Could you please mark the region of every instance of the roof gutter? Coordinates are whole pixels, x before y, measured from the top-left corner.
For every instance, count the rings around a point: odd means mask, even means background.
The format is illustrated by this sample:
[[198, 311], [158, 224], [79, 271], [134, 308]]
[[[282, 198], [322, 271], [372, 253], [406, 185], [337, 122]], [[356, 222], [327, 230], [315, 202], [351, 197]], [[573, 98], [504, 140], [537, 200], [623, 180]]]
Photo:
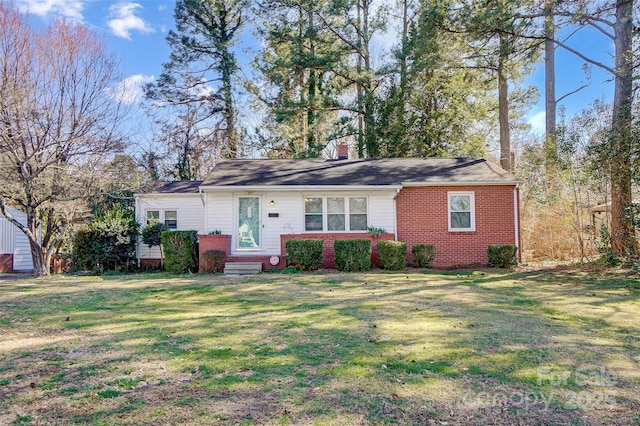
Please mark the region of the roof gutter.
[[145, 197], [163, 197], [167, 196], [176, 197], [182, 197], [198, 195], [202, 191], [200, 190], [197, 192], [186, 192], [182, 193], [174, 192], [161, 192], [139, 193], [133, 193], [134, 198]]
[[311, 191], [315, 190], [322, 191], [330, 190], [335, 191], [345, 191], [398, 190], [402, 188], [402, 185], [315, 185], [266, 185], [260, 186], [256, 185], [250, 186], [239, 185], [229, 186], [215, 186], [217, 185], [207, 186], [200, 186], [200, 191], [205, 192], [209, 191], [236, 192], [240, 191], [245, 192], [256, 192], [263, 191], [278, 192], [301, 191]]
[[454, 182], [450, 181], [432, 182], [402, 182], [401, 187], [412, 187], [445, 186], [493, 186], [518, 185], [523, 183], [526, 181], [518, 180], [510, 180], [508, 181], [458, 181]]

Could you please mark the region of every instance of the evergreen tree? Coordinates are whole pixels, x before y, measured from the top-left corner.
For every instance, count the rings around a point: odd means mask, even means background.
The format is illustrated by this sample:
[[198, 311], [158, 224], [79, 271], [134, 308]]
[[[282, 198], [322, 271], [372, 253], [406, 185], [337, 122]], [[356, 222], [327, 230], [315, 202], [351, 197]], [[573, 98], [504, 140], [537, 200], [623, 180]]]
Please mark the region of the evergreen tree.
[[[173, 107], [188, 105], [197, 109], [200, 115], [197, 120], [201, 127], [212, 133], [217, 134], [224, 144], [223, 155], [229, 158], [236, 158], [239, 152], [240, 136], [236, 123], [237, 109], [234, 101], [233, 78], [238, 69], [238, 63], [233, 51], [233, 47], [246, 20], [247, 0], [177, 0], [174, 13], [177, 31], [170, 31], [166, 39], [171, 49], [170, 62], [164, 64], [164, 70], [157, 82], [147, 86], [146, 94], [151, 99]], [[192, 114], [183, 112], [182, 116], [190, 121]], [[193, 126], [192, 122], [186, 122], [185, 126]]]
[[465, 58], [471, 55], [471, 51], [460, 34], [442, 28], [448, 25], [447, 9], [442, 2], [425, 1], [414, 9], [406, 2], [401, 5], [403, 18], [401, 43], [395, 50], [395, 61], [388, 69], [389, 85], [384, 97], [380, 99], [377, 116], [379, 124], [377, 137], [380, 142], [382, 155], [394, 157], [419, 156], [485, 155], [489, 135], [490, 123], [496, 115], [492, 110], [493, 101], [485, 69], [470, 67]]
[[338, 37], [348, 55], [338, 64], [339, 68], [337, 72], [345, 81], [344, 88], [352, 93], [355, 88], [355, 96], [342, 102], [344, 116], [354, 116], [355, 122], [354, 130], [358, 154], [359, 158], [368, 157], [377, 157], [381, 154], [377, 136], [375, 111], [376, 107], [377, 90], [380, 85], [380, 78], [374, 66], [371, 52], [374, 35], [386, 29], [386, 22], [389, 11], [385, 5], [375, 6], [373, 0], [349, 0], [333, 3], [332, 12], [333, 20], [323, 19], [329, 30]]
[[492, 0], [488, 2], [473, 0], [469, 0], [460, 8], [451, 8], [448, 13], [451, 22], [457, 22], [449, 27], [452, 31], [465, 33], [470, 39], [474, 53], [469, 57], [474, 67], [483, 68], [492, 73], [495, 78], [497, 88], [500, 154], [500, 166], [507, 171], [512, 171], [511, 150], [511, 129], [513, 125], [513, 110], [515, 100], [530, 101], [529, 91], [520, 92], [510, 88], [519, 86], [525, 75], [532, 71], [532, 65], [537, 61], [542, 43], [537, 39], [530, 19], [521, 17], [521, 13], [527, 5], [525, 0]]
[[252, 92], [267, 105], [269, 114], [277, 124], [277, 139], [282, 147], [275, 149], [286, 156], [319, 157], [326, 145], [340, 134], [338, 112], [340, 108], [338, 98], [343, 82], [336, 72], [346, 53], [345, 47], [328, 28], [327, 22], [338, 18], [332, 11], [329, 0], [310, 2], [299, 0], [267, 0], [260, 4], [257, 12], [262, 21], [259, 31], [265, 41], [265, 48], [254, 63], [264, 79], [261, 83], [252, 85]]

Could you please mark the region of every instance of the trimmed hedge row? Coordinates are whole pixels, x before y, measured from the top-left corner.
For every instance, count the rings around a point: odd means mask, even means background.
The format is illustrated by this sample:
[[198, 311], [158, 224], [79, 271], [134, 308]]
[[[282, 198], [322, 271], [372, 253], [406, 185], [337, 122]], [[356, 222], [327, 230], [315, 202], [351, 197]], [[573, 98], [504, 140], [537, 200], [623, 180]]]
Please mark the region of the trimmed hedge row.
[[371, 269], [371, 262], [372, 242], [368, 239], [348, 239], [342, 240], [336, 239], [334, 243], [335, 266], [337, 270], [345, 272], [363, 272]]
[[[172, 273], [184, 273], [197, 270], [197, 256], [196, 249], [197, 231], [164, 231], [162, 235], [162, 244], [166, 254], [165, 269]], [[334, 241], [335, 268], [344, 272], [363, 272], [371, 269], [372, 240], [363, 238], [361, 239], [338, 239]], [[287, 241], [285, 245], [287, 257], [294, 266], [303, 271], [311, 271], [319, 269], [323, 262], [323, 239], [300, 239]], [[378, 242], [378, 262], [381, 268], [391, 270], [401, 270], [407, 266], [406, 256], [407, 248], [406, 242], [382, 240]], [[487, 253], [489, 267], [510, 267], [517, 264], [517, 246], [508, 244], [488, 245]], [[428, 244], [417, 244], [412, 247], [413, 266], [430, 268], [435, 258], [435, 246]], [[202, 256], [205, 263], [203, 270], [207, 272], [221, 272], [227, 255], [221, 250], [207, 250]]]
[[297, 240], [290, 240], [285, 243], [286, 254], [290, 262], [301, 270], [308, 271], [318, 270], [323, 262], [323, 240], [319, 239], [299, 239]]
[[391, 270], [399, 270], [404, 269], [407, 265], [406, 256], [407, 250], [407, 246], [406, 242], [381, 240], [377, 242], [378, 252], [378, 263], [381, 268]]

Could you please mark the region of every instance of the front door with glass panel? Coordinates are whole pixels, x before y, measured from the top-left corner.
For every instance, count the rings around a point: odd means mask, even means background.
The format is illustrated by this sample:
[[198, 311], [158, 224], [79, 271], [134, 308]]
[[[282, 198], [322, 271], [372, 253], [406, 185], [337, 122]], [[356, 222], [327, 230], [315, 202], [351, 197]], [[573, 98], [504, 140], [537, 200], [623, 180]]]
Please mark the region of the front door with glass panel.
[[240, 197], [238, 200], [239, 211], [238, 212], [238, 248], [260, 248], [260, 214], [259, 197]]

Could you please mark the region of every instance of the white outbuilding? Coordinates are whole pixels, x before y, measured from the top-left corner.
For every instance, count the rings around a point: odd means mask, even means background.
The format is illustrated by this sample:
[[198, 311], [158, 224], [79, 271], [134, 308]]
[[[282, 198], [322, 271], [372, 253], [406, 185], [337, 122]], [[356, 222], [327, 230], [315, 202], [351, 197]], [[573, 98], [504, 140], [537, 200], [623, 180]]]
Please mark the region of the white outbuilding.
[[[8, 220], [5, 216], [0, 213], [0, 272], [31, 272], [33, 269], [33, 264], [29, 242], [24, 233]], [[26, 224], [26, 214], [16, 209], [9, 208], [7, 212], [21, 223]]]

